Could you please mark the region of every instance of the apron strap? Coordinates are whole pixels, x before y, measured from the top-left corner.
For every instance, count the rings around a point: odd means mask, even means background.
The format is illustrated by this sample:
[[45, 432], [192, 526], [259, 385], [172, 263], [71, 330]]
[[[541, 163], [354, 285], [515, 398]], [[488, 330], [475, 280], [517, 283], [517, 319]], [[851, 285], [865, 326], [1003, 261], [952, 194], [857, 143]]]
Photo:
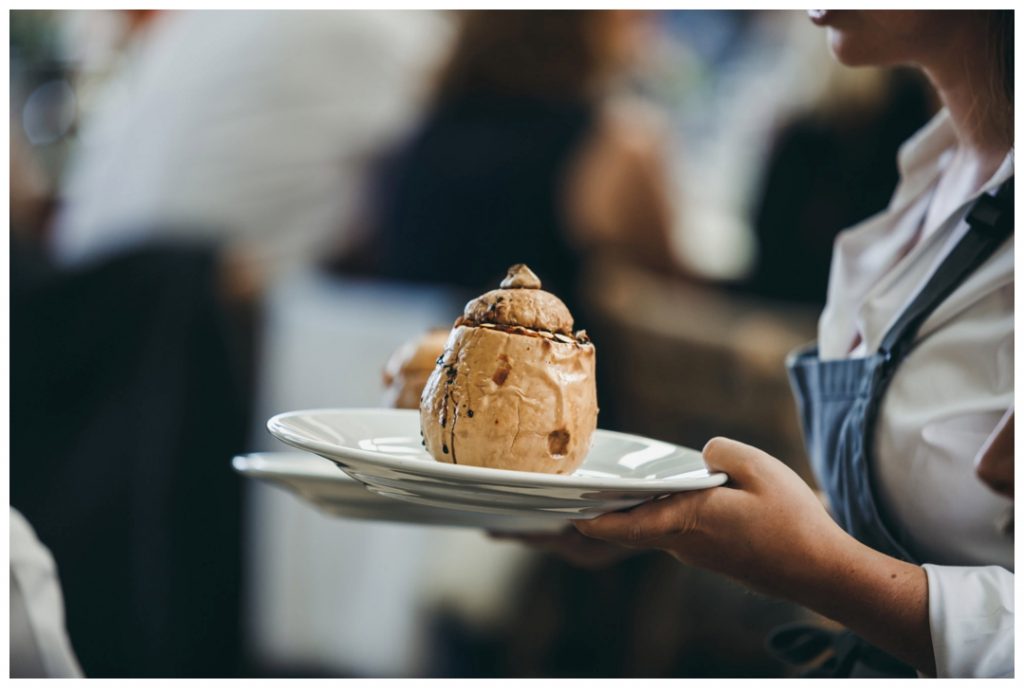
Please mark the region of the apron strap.
[[765, 644], [767, 651], [777, 659], [789, 665], [802, 668], [801, 677], [814, 678], [842, 678], [854, 676], [856, 671], [863, 677], [913, 677], [917, 675], [914, 669], [885, 653], [848, 630], [832, 630], [806, 623], [797, 622], [776, 628], [769, 634]]
[[1013, 179], [1012, 175], [999, 188], [995, 195], [987, 193], [980, 196], [968, 211], [966, 218], [969, 229], [945, 259], [925, 286], [883, 338], [879, 350], [886, 367], [892, 367], [907, 354], [921, 325], [942, 302], [1013, 233], [1014, 223]]

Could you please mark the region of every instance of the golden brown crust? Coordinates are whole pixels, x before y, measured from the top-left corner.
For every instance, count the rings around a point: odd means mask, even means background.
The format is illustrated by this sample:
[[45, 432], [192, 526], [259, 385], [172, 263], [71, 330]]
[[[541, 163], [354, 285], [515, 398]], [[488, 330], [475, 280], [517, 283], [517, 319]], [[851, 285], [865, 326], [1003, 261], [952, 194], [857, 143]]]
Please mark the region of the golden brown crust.
[[428, 381], [421, 400], [421, 426], [427, 451], [439, 461], [458, 464], [571, 475], [589, 452], [591, 435], [596, 427], [597, 405], [594, 377], [595, 350], [592, 344], [507, 333], [497, 328], [459, 326], [453, 330], [438, 365]]
[[467, 303], [462, 317], [457, 321], [457, 325], [478, 325], [489, 323], [498, 325], [517, 326], [531, 329], [571, 335], [574, 322], [569, 310], [559, 298], [548, 292], [537, 289], [519, 288], [492, 290]]
[[394, 352], [387, 362], [383, 371], [383, 380], [385, 388], [385, 405], [396, 408], [418, 409], [421, 394], [427, 380], [443, 351], [450, 331], [443, 329], [431, 329], [415, 339], [406, 342]]
[[512, 266], [500, 289], [493, 290], [468, 303], [445, 344], [444, 351], [427, 381], [420, 402], [421, 428], [426, 449], [437, 461], [478, 466], [571, 475], [585, 459], [596, 424], [595, 350], [584, 331], [572, 336], [573, 319], [563, 301], [540, 289], [540, 280], [523, 264]]

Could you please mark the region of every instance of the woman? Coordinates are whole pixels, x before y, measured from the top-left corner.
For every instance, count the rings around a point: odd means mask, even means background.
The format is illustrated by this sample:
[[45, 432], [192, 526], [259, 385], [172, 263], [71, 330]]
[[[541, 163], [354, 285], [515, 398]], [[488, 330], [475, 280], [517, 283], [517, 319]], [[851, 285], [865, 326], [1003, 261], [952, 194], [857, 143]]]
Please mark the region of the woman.
[[812, 11], [813, 22], [826, 27], [833, 52], [845, 65], [911, 64], [923, 69], [946, 107], [900, 151], [901, 182], [887, 211], [840, 235], [833, 260], [828, 301], [820, 321], [817, 348], [795, 354], [789, 364], [811, 458], [836, 520], [829, 515], [811, 489], [782, 463], [752, 447], [728, 439], [714, 438], [704, 449], [706, 464], [731, 476], [727, 487], [678, 495], [576, 525], [583, 534], [622, 545], [664, 549], [681, 561], [721, 572], [763, 592], [791, 599], [842, 623], [867, 642], [929, 676], [1013, 676], [1013, 537], [1006, 511], [1012, 507], [1012, 462], [1005, 462], [1012, 442], [1013, 369], [1012, 102], [1012, 12]]
[[662, 154], [665, 144], [649, 113], [610, 95], [626, 70], [642, 26], [640, 13], [624, 11], [482, 11], [460, 12], [458, 30], [449, 59], [441, 70], [429, 113], [409, 138], [386, 160], [372, 190], [363, 246], [334, 267], [346, 272], [365, 272], [384, 278], [447, 284], [466, 288], [467, 298], [501, 279], [510, 260], [531, 264], [547, 286], [571, 307], [583, 254], [609, 249], [661, 267], [669, 267], [672, 215]]

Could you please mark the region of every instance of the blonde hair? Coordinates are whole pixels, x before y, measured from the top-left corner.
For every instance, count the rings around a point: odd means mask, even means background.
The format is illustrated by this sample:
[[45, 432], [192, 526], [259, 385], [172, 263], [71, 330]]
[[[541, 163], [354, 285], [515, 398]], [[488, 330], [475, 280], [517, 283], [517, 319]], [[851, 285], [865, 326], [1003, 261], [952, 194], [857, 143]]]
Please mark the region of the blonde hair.
[[989, 49], [989, 61], [991, 68], [989, 74], [989, 104], [993, 107], [999, 107], [1001, 111], [995, 119], [998, 123], [1000, 132], [1012, 147], [1014, 136], [1014, 12], [1010, 10], [987, 10], [986, 27]]

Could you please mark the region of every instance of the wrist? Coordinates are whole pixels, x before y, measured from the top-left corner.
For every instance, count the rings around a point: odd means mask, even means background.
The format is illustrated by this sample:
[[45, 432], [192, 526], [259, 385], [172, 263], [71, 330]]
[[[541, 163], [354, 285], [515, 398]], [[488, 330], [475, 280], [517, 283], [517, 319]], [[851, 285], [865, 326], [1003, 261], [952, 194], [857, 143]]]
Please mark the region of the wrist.
[[738, 576], [741, 581], [765, 594], [784, 598], [824, 614], [824, 609], [830, 607], [841, 587], [851, 584], [850, 575], [851, 570], [860, 571], [868, 569], [867, 562], [861, 560], [866, 554], [874, 551], [865, 547], [832, 522], [825, 532], [818, 532], [799, 538], [804, 543], [800, 546], [789, 548], [783, 559], [768, 567], [761, 562], [748, 562], [742, 569], [748, 576]]
[[871, 643], [929, 675], [934, 675], [934, 655], [932, 650], [928, 609], [927, 576], [922, 568], [873, 550], [841, 530], [841, 536], [815, 552], [808, 562], [806, 576], [787, 591], [786, 597], [845, 626]]
[[868, 547], [837, 527], [835, 536], [824, 546], [815, 547], [806, 567], [806, 574], [799, 582], [801, 590], [793, 591], [800, 598], [794, 600], [826, 616], [849, 626], [852, 620], [851, 616], [877, 595], [879, 585], [884, 584], [885, 573], [882, 569], [889, 563], [909, 566]]

